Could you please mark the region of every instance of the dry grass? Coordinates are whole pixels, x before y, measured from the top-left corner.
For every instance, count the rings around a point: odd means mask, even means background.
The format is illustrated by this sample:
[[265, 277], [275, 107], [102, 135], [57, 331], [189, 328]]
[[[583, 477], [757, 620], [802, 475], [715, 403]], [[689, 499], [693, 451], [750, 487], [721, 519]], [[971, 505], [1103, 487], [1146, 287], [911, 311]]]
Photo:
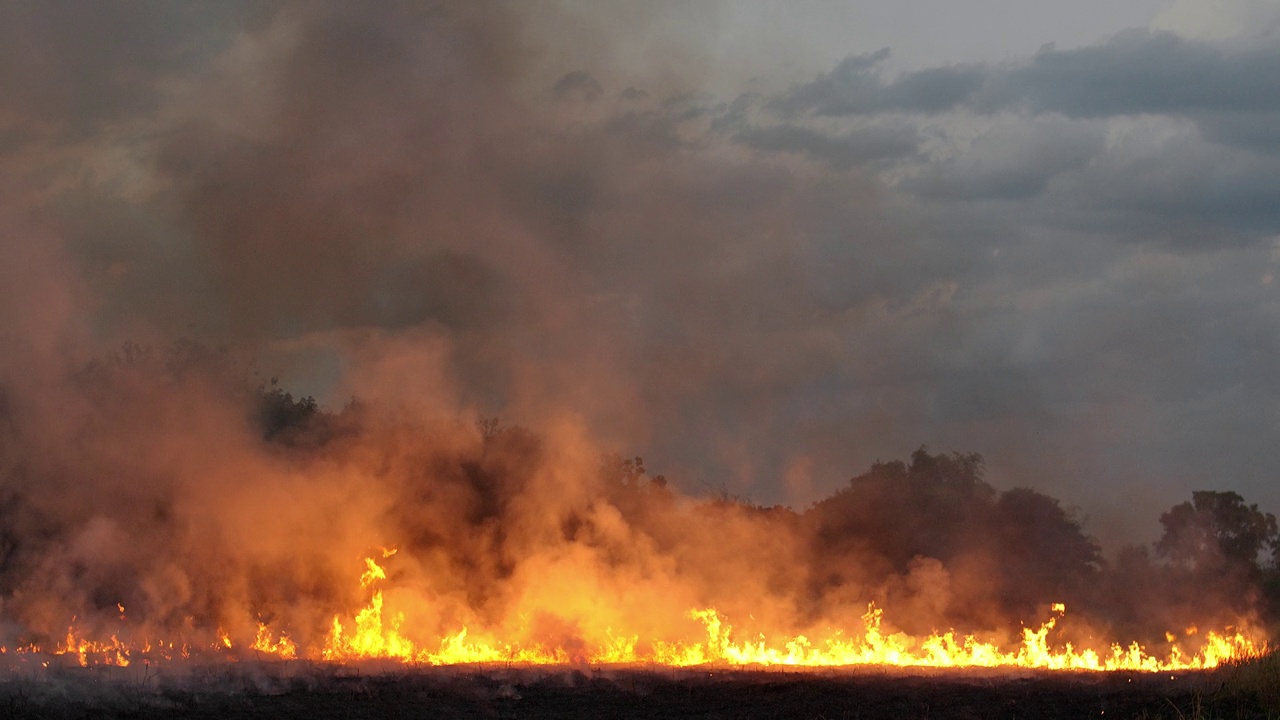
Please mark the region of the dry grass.
[[1280, 718], [1280, 650], [1273, 650], [1262, 657], [1230, 664], [1219, 671], [1223, 679], [1222, 693], [1245, 700], [1251, 700], [1261, 712], [1266, 712], [1265, 717]]

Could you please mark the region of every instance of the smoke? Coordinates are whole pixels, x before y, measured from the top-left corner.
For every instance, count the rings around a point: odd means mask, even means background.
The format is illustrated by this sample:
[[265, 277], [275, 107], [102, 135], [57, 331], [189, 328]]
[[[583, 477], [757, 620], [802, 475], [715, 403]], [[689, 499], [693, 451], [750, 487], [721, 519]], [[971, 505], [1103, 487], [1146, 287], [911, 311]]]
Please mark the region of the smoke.
[[[183, 9], [140, 6], [99, 18], [53, 3], [5, 8], [0, 119], [11, 149], [0, 160], [6, 200], [0, 211], [0, 472], [0, 588], [10, 641], [52, 642], [74, 620], [95, 636], [109, 635], [125, 615], [135, 637], [181, 637], [206, 644], [225, 631], [243, 646], [260, 622], [284, 629], [304, 648], [321, 645], [335, 615], [349, 616], [365, 603], [361, 560], [389, 548], [386, 605], [404, 613], [406, 635], [439, 638], [463, 628], [570, 649], [617, 634], [676, 639], [700, 633], [688, 609], [713, 606], [751, 632], [855, 626], [870, 601], [902, 609], [901, 627], [914, 633], [955, 625], [995, 632], [1039, 619], [1056, 591], [1082, 593], [1034, 564], [1076, 541], [1085, 578], [1097, 551], [1054, 501], [975, 485], [926, 507], [845, 491], [805, 513], [735, 502], [728, 495], [780, 467], [794, 467], [798, 495], [811, 495], [808, 459], [761, 458], [757, 448], [805, 435], [801, 404], [839, 415], [824, 395], [826, 379], [883, 371], [870, 349], [847, 347], [837, 331], [851, 322], [929, 324], [919, 314], [949, 305], [955, 286], [930, 286], [894, 301], [880, 272], [900, 261], [873, 185], [854, 170], [836, 175], [770, 162], [709, 132], [721, 107], [696, 84], [709, 72], [693, 42], [646, 43], [665, 10], [633, 10], [623, 20], [555, 5], [294, 3]], [[276, 373], [334, 409], [267, 441], [255, 416]], [[625, 445], [672, 449], [673, 484], [600, 460]], [[1021, 566], [1010, 565], [1026, 517], [1046, 517], [1078, 532], [1043, 540]], [[687, 496], [706, 468], [730, 468], [718, 503]], [[636, 33], [615, 52], [645, 56], [643, 64], [608, 57], [621, 25]], [[478, 429], [490, 414], [518, 418], [523, 427]], [[914, 463], [893, 471], [923, 483], [938, 479]], [[944, 528], [904, 527], [914, 516], [950, 518]], [[589, 41], [569, 49], [555, 42], [567, 26]], [[1013, 533], [993, 546], [980, 520]], [[849, 226], [874, 262], [847, 248]], [[857, 492], [890, 492], [875, 479]]]
[[778, 395], [812, 396], [847, 362], [838, 336], [853, 307], [884, 289], [848, 252], [825, 253], [852, 226], [867, 250], [879, 243], [873, 185], [856, 174], [813, 175], [746, 152], [708, 130], [722, 105], [699, 88], [710, 63], [693, 38], [672, 31], [672, 26], [708, 27], [716, 12], [631, 8], [624, 18], [575, 7], [492, 4], [479, 8], [391, 3], [374, 9], [305, 3], [247, 10], [227, 5], [206, 25], [195, 10], [63, 24], [63, 6], [11, 8], [10, 34], [27, 38], [38, 30], [42, 48], [79, 47], [96, 76], [73, 78], [74, 60], [38, 67], [44, 81], [14, 76], [28, 92], [85, 82], [113, 89], [38, 102], [11, 102], [14, 134], [54, 126], [46, 143], [21, 142], [25, 162], [51, 177], [34, 207], [65, 256], [36, 266], [81, 281], [87, 294], [72, 311], [91, 325], [75, 342], [114, 347], [127, 340], [162, 346], [166, 338], [194, 336], [254, 353], [269, 372], [330, 404], [384, 388], [362, 364], [431, 355], [443, 384], [391, 393], [421, 397], [436, 392], [532, 423], [566, 409], [578, 414], [608, 444], [658, 450], [691, 474], [729, 468], [734, 487], [755, 487], [789, 459], [749, 452], [772, 436], [802, 452], [795, 409], [777, 404]]
[[1066, 602], [1078, 618], [1072, 639], [1084, 648], [1115, 639], [1115, 626], [1148, 642], [1193, 622], [1235, 623], [1252, 616], [1254, 603], [1228, 600], [1189, 608], [1172, 580], [1149, 562], [1106, 571], [1095, 544], [1056, 500], [1024, 488], [998, 492], [983, 481], [978, 456], [914, 454], [910, 463], [879, 464], [807, 511], [755, 506], [733, 498], [689, 498], [636, 460], [605, 454], [579, 417], [549, 418], [537, 432], [466, 414], [430, 413], [419, 406], [358, 402], [330, 414], [268, 387], [252, 388], [252, 372], [228, 353], [183, 343], [164, 353], [129, 345], [111, 357], [86, 361], [66, 377], [57, 422], [24, 411], [22, 394], [5, 395], [4, 494], [0, 498], [0, 581], [6, 645], [53, 647], [73, 627], [78, 636], [214, 646], [225, 636], [242, 649], [253, 642], [260, 623], [286, 635], [312, 657], [330, 641], [334, 618], [353, 618], [369, 601], [365, 557], [381, 564], [387, 626], [427, 647], [464, 629], [486, 642], [561, 649], [572, 660], [629, 637], [640, 652], [706, 635], [690, 609], [715, 608], [744, 637], [826, 633], [859, 627], [870, 603], [887, 609], [887, 629], [919, 636], [946, 627], [1016, 642], [1017, 628], [1046, 618], [1050, 602]]

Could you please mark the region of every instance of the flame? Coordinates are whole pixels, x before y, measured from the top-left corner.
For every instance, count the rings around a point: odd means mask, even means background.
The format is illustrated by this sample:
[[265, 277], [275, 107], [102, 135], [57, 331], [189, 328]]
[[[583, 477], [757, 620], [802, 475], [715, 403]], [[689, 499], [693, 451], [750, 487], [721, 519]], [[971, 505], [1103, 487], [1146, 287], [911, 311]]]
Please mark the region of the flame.
[[[1218, 667], [1223, 662], [1260, 655], [1267, 649], [1242, 633], [1227, 634], [1207, 633], [1205, 645], [1193, 655], [1174, 645], [1166, 658], [1155, 657], [1136, 642], [1125, 646], [1115, 642], [1103, 655], [1091, 649], [1078, 650], [1069, 643], [1057, 648], [1050, 645], [1049, 635], [1066, 613], [1064, 603], [1051, 605], [1052, 616], [1035, 629], [1023, 628], [1021, 644], [1009, 649], [952, 631], [918, 638], [883, 631], [883, 609], [870, 605], [862, 618], [862, 634], [848, 639], [837, 632], [817, 643], [802, 634], [772, 642], [763, 635], [751, 640], [737, 640], [731, 627], [715, 608], [693, 609], [688, 616], [702, 624], [706, 640], [693, 642], [654, 641], [642, 652], [637, 636], [616, 636], [610, 628], [600, 643], [574, 655], [563, 648], [495, 642], [486, 638], [471, 638], [467, 627], [440, 639], [435, 649], [414, 642], [404, 634], [405, 614], [399, 611], [386, 617], [383, 590], [374, 587], [369, 603], [357, 613], [350, 627], [335, 615], [321, 658], [333, 662], [380, 658], [435, 665], [510, 662], [529, 664], [560, 664], [576, 661], [598, 664], [723, 665], [727, 666], [778, 665], [810, 667], [881, 665], [959, 668], [970, 667], [1017, 667], [1030, 669], [1161, 672]], [[361, 587], [368, 588], [387, 577], [384, 569], [371, 558], [365, 558], [366, 571], [360, 578]]]
[[259, 622], [254, 641], [249, 647], [256, 651], [288, 660], [297, 658], [297, 645], [283, 633], [277, 638], [265, 623]]
[[[1171, 647], [1160, 657], [1138, 644], [1111, 643], [1105, 651], [1054, 643], [1050, 637], [1067, 614], [1064, 603], [1050, 605], [1050, 617], [1035, 628], [1022, 628], [1020, 641], [1008, 646], [950, 630], [918, 638], [886, 629], [885, 610], [871, 603], [861, 618], [861, 627], [849, 635], [841, 629], [826, 630], [819, 639], [805, 635], [740, 637], [723, 614], [711, 607], [690, 610], [687, 617], [702, 627], [697, 639], [643, 639], [637, 634], [618, 634], [608, 626], [598, 638], [583, 637], [573, 648], [532, 640], [508, 640], [463, 626], [430, 642], [409, 636], [406, 611], [390, 608], [382, 585], [388, 581], [388, 572], [374, 557], [366, 557], [358, 586], [369, 594], [367, 603], [348, 619], [335, 615], [321, 647], [300, 648], [287, 634], [259, 620], [252, 638], [238, 643], [226, 629], [218, 628], [211, 644], [189, 643], [186, 639], [129, 643], [113, 632], [104, 641], [84, 638], [74, 620], [50, 654], [72, 656], [81, 666], [100, 665], [127, 667], [134, 656], [169, 659], [190, 657], [193, 652], [221, 653], [234, 660], [239, 646], [279, 660], [310, 659], [336, 663], [375, 659], [434, 665], [509, 663], [537, 665], [579, 663], [620, 665], [837, 667], [867, 665], [946, 668], [1003, 667], [1056, 670], [1165, 672], [1214, 668], [1226, 662], [1259, 656], [1269, 649], [1241, 632], [1201, 632], [1194, 625], [1186, 628], [1183, 635], [1203, 638], [1193, 653], [1175, 643], [1175, 633], [1165, 633]], [[0, 648], [0, 655], [22, 656], [44, 654], [39, 644], [32, 643]], [[393, 548], [380, 551], [384, 561], [397, 553]], [[116, 605], [123, 621], [123, 605]]]
[[[130, 664], [128, 644], [122, 642], [116, 634], [112, 634], [108, 641], [91, 641], [80, 636], [75, 626], [73, 617], [72, 624], [68, 626], [65, 638], [52, 653], [56, 655], [73, 655], [82, 667], [97, 664], [126, 667]], [[31, 652], [39, 652], [39, 648], [33, 644], [24, 649]], [[19, 652], [25, 651], [22, 647]]]
[[365, 558], [366, 570], [361, 576], [360, 581], [361, 588], [368, 588], [378, 580], [385, 580], [387, 577], [384, 569], [372, 558]]

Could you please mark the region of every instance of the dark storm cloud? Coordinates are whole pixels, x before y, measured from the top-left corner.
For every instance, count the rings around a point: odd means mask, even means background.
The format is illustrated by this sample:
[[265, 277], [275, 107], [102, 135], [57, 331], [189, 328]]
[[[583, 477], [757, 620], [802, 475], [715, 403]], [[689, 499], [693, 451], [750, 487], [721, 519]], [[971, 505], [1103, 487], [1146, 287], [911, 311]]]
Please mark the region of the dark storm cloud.
[[1225, 112], [1210, 111], [1196, 115], [1201, 129], [1207, 139], [1246, 150], [1270, 154], [1280, 153], [1280, 111], [1266, 112]]
[[[858, 117], [872, 114], [894, 114], [899, 127], [933, 125], [921, 135], [954, 136], [956, 124], [980, 122], [987, 126], [974, 137], [932, 155], [897, 156], [898, 188], [926, 199], [956, 201], [1040, 199], [1001, 210], [1030, 222], [1103, 232], [1141, 242], [1168, 240], [1186, 249], [1263, 240], [1280, 231], [1280, 217], [1276, 211], [1276, 111], [1280, 96], [1280, 46], [1264, 39], [1212, 41], [1191, 40], [1169, 33], [1131, 29], [1099, 44], [1064, 50], [1048, 45], [1028, 59], [998, 64], [952, 66], [913, 71], [888, 80], [877, 70], [887, 51], [849, 57], [830, 72], [761, 104], [782, 114], [770, 124], [756, 117], [753, 133], [781, 149], [784, 139], [799, 147], [802, 133], [812, 148], [839, 163], [842, 147], [817, 147], [827, 135], [795, 130], [796, 115]], [[1111, 119], [1129, 120], [1129, 125], [1107, 127]]]
[[1095, 125], [1054, 121], [1044, 121], [997, 125], [975, 139], [963, 153], [958, 156], [926, 165], [919, 175], [902, 182], [902, 188], [923, 196], [941, 199], [1025, 199], [1043, 192], [1050, 180], [1062, 173], [1082, 168], [1103, 151], [1105, 144], [1104, 129]]
[[796, 153], [827, 163], [838, 169], [845, 169], [871, 161], [900, 158], [913, 154], [917, 149], [921, 140], [918, 130], [913, 126], [906, 124], [884, 124], [863, 127], [834, 135], [829, 135], [797, 125], [783, 123], [769, 126], [743, 129], [734, 136], [735, 140], [758, 150]]
[[[1229, 486], [1233, 482], [1270, 497], [1258, 469], [1278, 461], [1266, 433], [1278, 422], [1269, 406], [1246, 398], [1272, 396], [1274, 249], [1280, 228], [1274, 124], [1280, 61], [1276, 43], [1253, 40], [1198, 41], [1158, 32], [1128, 31], [1100, 44], [1062, 50], [1047, 46], [1031, 57], [999, 64], [947, 66], [888, 77], [879, 70], [887, 52], [851, 56], [818, 79], [741, 109], [735, 121], [786, 139], [806, 122], [822, 126], [825, 139], [861, 126], [871, 116], [918, 128], [919, 148], [876, 169], [896, 189], [893, 227], [910, 231], [901, 267], [888, 262], [886, 249], [860, 260], [878, 266], [871, 277], [912, 278], [914, 288], [950, 282], [954, 291], [919, 318], [895, 314], [888, 329], [864, 320], [846, 329], [849, 345], [875, 347], [875, 360], [848, 349], [838, 386], [858, 389], [832, 417], [877, 418], [890, 435], [919, 435], [985, 447], [1000, 473], [1061, 477], [1106, 496], [1108, 476], [1121, 485], [1176, 486]], [[837, 449], [841, 438], [814, 429], [811, 448]], [[1089, 511], [1108, 518], [1102, 502]], [[861, 438], [878, 434], [864, 425]]]
[[1262, 113], [1280, 109], [1280, 52], [1274, 43], [1220, 44], [1187, 39], [1168, 33], [1131, 30], [1119, 34], [1105, 43], [1067, 50], [1046, 46], [1028, 60], [1003, 64], [948, 66], [906, 72], [891, 80], [884, 80], [877, 65], [889, 56], [887, 49], [866, 55], [851, 56], [811, 82], [795, 86], [774, 100], [774, 106], [785, 113], [810, 112], [819, 115], [853, 115], [889, 112], [934, 114], [964, 107], [979, 112], [1025, 110], [1034, 113], [1060, 113], [1070, 117], [1101, 117], [1132, 114]]
[[889, 82], [883, 81], [877, 66], [891, 54], [887, 47], [872, 53], [847, 57], [831, 71], [806, 84], [796, 86], [774, 102], [775, 107], [785, 113], [808, 111], [821, 115], [843, 115], [888, 112], [910, 112], [933, 113], [946, 111], [967, 100], [985, 81], [985, 70], [979, 66], [951, 66], [906, 73]]
[[1247, 242], [1266, 239], [1280, 230], [1280, 210], [1275, 202], [1280, 186], [1277, 176], [1280, 164], [1276, 157], [1218, 151], [1214, 147], [1188, 140], [1168, 143], [1161, 156], [1118, 157], [1082, 175], [1079, 197], [1093, 199], [1095, 208], [1141, 214], [1156, 228], [1165, 222], [1207, 235], [1214, 231], [1227, 231], [1217, 237], [1190, 237], [1194, 245], [1232, 244], [1232, 238]]
[[993, 81], [981, 103], [993, 108], [1024, 105], [1035, 112], [1059, 112], [1072, 117], [1095, 117], [1138, 113], [1187, 114], [1209, 111], [1253, 112], [1280, 109], [1280, 50], [1272, 43], [1254, 43], [1240, 47], [1190, 40], [1168, 33], [1129, 31], [1120, 34], [1107, 43], [1070, 50], [1044, 49], [1024, 65]]
[[[1017, 178], [1011, 192], [1023, 191], [1024, 202], [995, 209], [1008, 220], [1032, 226], [1053, 226], [1065, 231], [1097, 234], [1134, 245], [1157, 244], [1190, 252], [1268, 242], [1280, 229], [1280, 218], [1271, 199], [1277, 191], [1274, 179], [1280, 167], [1274, 154], [1253, 153], [1207, 141], [1189, 121], [1148, 121], [1103, 143], [1103, 127], [1092, 121], [1076, 121], [1077, 145], [1066, 130], [1074, 123], [1025, 121], [988, 133], [992, 138], [1012, 132], [1007, 148], [976, 142], [955, 158], [920, 166], [900, 186], [923, 197], [954, 200], [985, 198], [988, 176]], [[1036, 125], [1058, 126], [1062, 133], [1036, 141], [1034, 148], [1016, 143], [1016, 136], [1032, 137]], [[1071, 148], [1080, 151], [1073, 159]]]

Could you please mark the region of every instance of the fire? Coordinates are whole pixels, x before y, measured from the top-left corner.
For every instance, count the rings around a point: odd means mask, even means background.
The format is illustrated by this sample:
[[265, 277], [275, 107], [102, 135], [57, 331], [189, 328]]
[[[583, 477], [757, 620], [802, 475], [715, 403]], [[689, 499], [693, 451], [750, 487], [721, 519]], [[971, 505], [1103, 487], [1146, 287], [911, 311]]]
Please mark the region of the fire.
[[[1171, 647], [1165, 656], [1157, 656], [1137, 643], [1112, 643], [1105, 652], [1053, 643], [1050, 636], [1067, 614], [1063, 603], [1052, 604], [1050, 617], [1035, 628], [1022, 628], [1020, 641], [1008, 646], [951, 631], [916, 638], [886, 629], [884, 610], [871, 604], [861, 618], [861, 627], [849, 635], [834, 629], [818, 640], [805, 635], [740, 637], [726, 617], [714, 608], [690, 609], [687, 617], [701, 626], [702, 636], [695, 639], [642, 639], [637, 635], [617, 634], [609, 627], [600, 638], [585, 638], [572, 649], [531, 640], [508, 641], [463, 627], [429, 642], [413, 638], [406, 631], [406, 612], [389, 608], [382, 584], [388, 581], [388, 572], [375, 558], [367, 557], [358, 585], [369, 594], [367, 603], [348, 619], [335, 615], [321, 647], [300, 648], [288, 634], [258, 620], [253, 638], [239, 644], [226, 629], [217, 628], [213, 642], [203, 646], [180, 641], [130, 643], [115, 633], [101, 641], [84, 638], [73, 620], [64, 637], [49, 654], [74, 657], [79, 665], [128, 666], [134, 657], [173, 659], [197, 652], [220, 654], [234, 661], [242, 649], [282, 660], [304, 658], [334, 663], [379, 659], [426, 665], [450, 665], [507, 663], [538, 665], [579, 663], [612, 665], [845, 667], [866, 665], [945, 668], [986, 668], [1007, 667], [1050, 670], [1163, 672], [1214, 668], [1226, 662], [1262, 655], [1268, 648], [1240, 632], [1204, 632], [1198, 650], [1189, 653], [1176, 644], [1174, 633], [1165, 633]], [[9, 648], [0, 646], [0, 654], [18, 656], [44, 654], [39, 644], [30, 643]], [[392, 549], [381, 551], [384, 560], [396, 553]], [[1183, 634], [1196, 635], [1199, 629], [1189, 626]]]
[[[564, 648], [532, 644], [503, 643], [484, 638], [470, 638], [468, 627], [440, 639], [434, 647], [414, 642], [404, 634], [405, 615], [401, 612], [386, 615], [383, 591], [374, 587], [368, 604], [356, 614], [350, 627], [334, 616], [330, 633], [320, 656], [330, 662], [379, 658], [434, 665], [510, 662], [526, 664], [561, 664], [577, 660], [593, 664], [653, 664], [684, 667], [700, 665], [830, 667], [868, 665], [962, 668], [969, 667], [1014, 667], [1034, 669], [1107, 671], [1120, 670], [1155, 672], [1213, 668], [1229, 660], [1257, 656], [1267, 649], [1239, 632], [1231, 634], [1208, 633], [1203, 647], [1192, 655], [1174, 645], [1166, 658], [1156, 657], [1137, 644], [1111, 644], [1107, 653], [1075, 648], [1070, 643], [1054, 648], [1048, 637], [1067, 612], [1063, 603], [1051, 605], [1053, 616], [1035, 629], [1023, 628], [1021, 644], [1009, 649], [952, 631], [915, 638], [882, 630], [884, 611], [872, 605], [862, 617], [863, 628], [859, 635], [847, 638], [837, 632], [816, 643], [802, 634], [772, 642], [764, 636], [744, 640], [736, 638], [732, 626], [713, 608], [690, 610], [689, 617], [702, 623], [706, 639], [688, 642], [655, 640], [641, 651], [638, 637], [616, 636], [610, 630], [601, 641], [574, 657]], [[365, 558], [366, 570], [359, 581], [364, 589], [387, 577], [385, 571], [373, 558]]]
[[250, 648], [261, 653], [276, 656], [282, 659], [297, 659], [297, 645], [283, 633], [277, 639], [265, 623], [259, 622], [257, 632]]
[[[114, 634], [106, 641], [96, 641], [88, 640], [80, 636], [75, 626], [74, 621], [68, 628], [65, 638], [52, 653], [56, 655], [70, 655], [76, 658], [80, 666], [87, 668], [91, 663], [124, 667], [129, 665], [130, 646], [124, 643]], [[38, 651], [33, 645], [29, 648]]]

